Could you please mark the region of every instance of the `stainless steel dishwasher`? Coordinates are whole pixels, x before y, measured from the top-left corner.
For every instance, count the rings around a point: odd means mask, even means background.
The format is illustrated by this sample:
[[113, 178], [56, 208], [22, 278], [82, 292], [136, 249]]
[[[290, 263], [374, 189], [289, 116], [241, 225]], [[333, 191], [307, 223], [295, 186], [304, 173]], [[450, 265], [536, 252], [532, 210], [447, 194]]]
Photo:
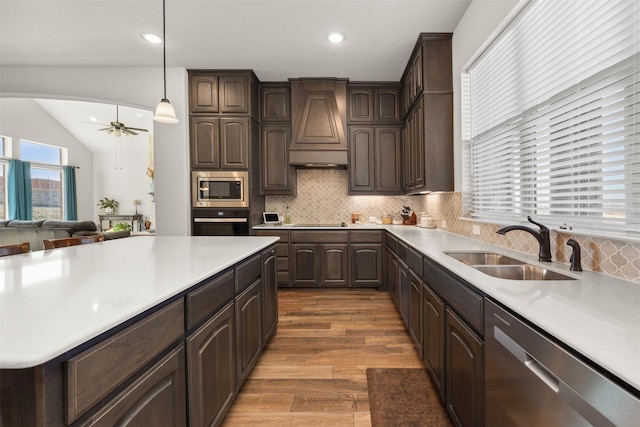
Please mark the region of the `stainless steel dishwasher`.
[[586, 426], [640, 426], [640, 398], [637, 392], [629, 391], [579, 359], [568, 351], [491, 301], [485, 298], [485, 414], [487, 427], [526, 426], [563, 427]]

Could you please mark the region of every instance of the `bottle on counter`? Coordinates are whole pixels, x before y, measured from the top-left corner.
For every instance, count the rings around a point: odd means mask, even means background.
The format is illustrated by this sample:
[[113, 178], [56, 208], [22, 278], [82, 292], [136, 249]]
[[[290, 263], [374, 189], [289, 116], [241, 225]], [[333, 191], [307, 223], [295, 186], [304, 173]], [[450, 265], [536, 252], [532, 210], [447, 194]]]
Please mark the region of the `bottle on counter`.
[[290, 224], [291, 222], [290, 211], [288, 206], [287, 205], [285, 212], [285, 224]]

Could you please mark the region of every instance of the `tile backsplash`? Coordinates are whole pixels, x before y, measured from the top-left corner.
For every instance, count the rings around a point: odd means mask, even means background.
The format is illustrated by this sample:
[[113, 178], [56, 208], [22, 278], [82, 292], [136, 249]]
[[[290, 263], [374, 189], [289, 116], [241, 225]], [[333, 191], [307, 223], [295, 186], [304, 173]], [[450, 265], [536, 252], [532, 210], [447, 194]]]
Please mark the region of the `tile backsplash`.
[[399, 213], [404, 205], [408, 205], [414, 210], [418, 211], [418, 204], [422, 197], [404, 196], [348, 196], [348, 174], [347, 170], [321, 169], [298, 169], [297, 174], [297, 196], [266, 196], [265, 209], [272, 212], [278, 212], [284, 217], [286, 207], [289, 207], [292, 223], [305, 224], [337, 224], [351, 221], [351, 213], [356, 212], [361, 213], [365, 223], [370, 216], [380, 217], [395, 212]]
[[[538, 255], [538, 243], [530, 234], [522, 232], [511, 232], [503, 236], [495, 233], [502, 225], [462, 219], [462, 192], [436, 193], [423, 196], [348, 196], [348, 172], [344, 170], [331, 170], [299, 169], [297, 178], [298, 182], [297, 196], [266, 196], [266, 210], [278, 212], [284, 216], [286, 207], [289, 207], [292, 222], [302, 224], [333, 224], [350, 221], [352, 212], [361, 213], [365, 222], [372, 216], [380, 217], [387, 214], [399, 213], [404, 205], [409, 205], [415, 212], [426, 212], [435, 220], [437, 228], [508, 248], [531, 255]], [[582, 268], [627, 280], [640, 283], [640, 243], [620, 240], [580, 236], [574, 235], [570, 232], [562, 233], [551, 230], [551, 246], [553, 259], [568, 264], [572, 249], [566, 245], [567, 240], [572, 238], [579, 242], [582, 250]]]
[[[572, 249], [566, 245], [567, 240], [571, 238], [577, 240], [581, 248], [583, 270], [589, 270], [635, 282], [640, 284], [640, 243], [621, 240], [580, 236], [570, 233], [561, 233], [552, 229], [551, 234], [551, 251], [553, 260], [569, 264]], [[448, 231], [512, 249], [519, 252], [537, 256], [539, 248], [537, 240], [527, 233], [514, 231], [501, 236], [495, 232], [506, 224], [492, 224], [461, 219], [462, 213], [462, 193], [453, 192], [425, 195], [426, 205], [424, 210], [436, 220], [436, 225], [441, 228], [442, 219], [446, 221]], [[479, 234], [474, 233], [474, 225]]]

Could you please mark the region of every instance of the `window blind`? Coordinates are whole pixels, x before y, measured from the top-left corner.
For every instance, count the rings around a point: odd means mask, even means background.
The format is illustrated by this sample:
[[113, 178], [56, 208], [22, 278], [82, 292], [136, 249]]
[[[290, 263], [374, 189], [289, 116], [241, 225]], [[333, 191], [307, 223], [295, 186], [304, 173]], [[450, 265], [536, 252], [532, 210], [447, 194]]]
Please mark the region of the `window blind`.
[[640, 232], [640, 104], [640, 0], [532, 0], [468, 70], [467, 130], [470, 146], [470, 210], [473, 216], [512, 221], [530, 215], [545, 217], [552, 223], [569, 223], [575, 226], [604, 230]]

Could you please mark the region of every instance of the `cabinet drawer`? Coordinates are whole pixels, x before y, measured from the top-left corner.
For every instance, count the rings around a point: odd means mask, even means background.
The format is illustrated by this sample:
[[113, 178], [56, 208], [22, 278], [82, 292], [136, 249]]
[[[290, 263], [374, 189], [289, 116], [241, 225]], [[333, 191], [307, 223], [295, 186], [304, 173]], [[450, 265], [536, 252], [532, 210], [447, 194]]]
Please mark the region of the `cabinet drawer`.
[[[184, 347], [180, 346], [170, 353], [111, 401], [105, 405], [103, 409], [89, 419], [86, 423], [82, 423], [82, 427], [105, 427], [117, 425], [123, 420], [127, 420], [129, 425], [144, 425], [151, 422], [148, 414], [154, 414], [153, 420], [162, 420], [168, 424], [177, 427], [186, 426], [185, 376]], [[172, 404], [167, 404], [168, 400]]]
[[386, 233], [386, 243], [388, 247], [389, 247], [391, 251], [397, 254], [398, 252], [398, 244], [399, 242], [397, 238], [389, 233]]
[[348, 231], [328, 231], [314, 232], [310, 231], [300, 232], [292, 231], [291, 236], [291, 243], [348, 243]]
[[273, 236], [281, 238], [278, 242], [279, 243], [285, 243], [289, 241], [289, 232], [287, 231], [271, 230], [257, 230], [255, 233], [256, 236]]
[[236, 293], [240, 293], [249, 286], [257, 279], [261, 276], [261, 259], [260, 254], [256, 255], [237, 267], [236, 268]]
[[441, 267], [427, 257], [423, 257], [423, 280], [455, 311], [482, 337], [484, 336], [484, 311], [483, 296], [473, 290], [460, 279], [454, 276], [446, 270]]
[[67, 409], [66, 417], [68, 425], [105, 396], [184, 334], [184, 303], [181, 299], [161, 309], [111, 337], [68, 360], [66, 364], [66, 395]]
[[351, 242], [356, 243], [382, 243], [382, 231], [351, 231]]
[[277, 271], [288, 271], [289, 269], [289, 257], [277, 257]]
[[289, 248], [288, 244], [284, 244], [278, 243], [276, 245], [276, 256], [279, 257], [288, 257], [289, 255]]
[[190, 329], [201, 321], [208, 317], [234, 297], [235, 282], [234, 281], [234, 271], [230, 270], [215, 278], [208, 283], [188, 294], [186, 298], [187, 304], [187, 328]]
[[401, 241], [398, 241], [398, 252], [397, 250], [398, 258], [400, 259], [406, 263], [407, 261], [408, 245]]
[[422, 262], [422, 254], [414, 249], [408, 246], [407, 253], [407, 263], [410, 268], [421, 278], [423, 274], [422, 271], [423, 267]]

